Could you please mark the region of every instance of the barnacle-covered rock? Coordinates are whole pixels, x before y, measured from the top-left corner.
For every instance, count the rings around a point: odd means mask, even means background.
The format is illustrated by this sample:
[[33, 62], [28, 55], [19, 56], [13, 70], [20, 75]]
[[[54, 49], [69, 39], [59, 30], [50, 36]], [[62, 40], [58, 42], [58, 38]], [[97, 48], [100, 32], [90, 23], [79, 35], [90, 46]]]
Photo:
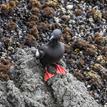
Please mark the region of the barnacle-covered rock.
[[106, 65], [107, 63], [107, 59], [104, 55], [101, 55], [97, 56], [97, 57], [96, 61], [102, 65]]
[[1, 60], [0, 58], [0, 79], [3, 80], [9, 80], [10, 78], [9, 72], [10, 68], [12, 65], [12, 63], [7, 59], [2, 58]]
[[11, 22], [10, 20], [7, 24], [7, 28], [10, 30], [15, 30], [17, 26], [15, 22], [11, 20]]
[[26, 23], [29, 28], [32, 28], [36, 23], [36, 22], [32, 20], [33, 21], [30, 21]]
[[68, 22], [70, 20], [70, 16], [68, 15], [64, 15], [60, 18], [62, 19], [64, 23]]
[[97, 63], [93, 65], [93, 69], [95, 69], [101, 76], [103, 78], [107, 79], [107, 69], [100, 64]]
[[37, 34], [39, 33], [36, 25], [34, 25], [29, 31], [30, 34], [34, 36], [34, 37], [38, 39], [39, 35]]
[[[0, 57], [7, 57], [13, 61], [17, 60], [16, 56], [14, 55], [18, 47], [24, 48], [27, 47], [33, 47], [33, 49], [36, 44], [38, 48], [38, 46], [49, 40], [50, 35], [52, 30], [59, 28], [63, 31], [63, 35], [61, 39], [65, 44], [66, 49], [63, 59], [67, 62], [67, 66], [70, 70], [70, 73], [73, 73], [80, 80], [85, 82], [87, 87], [89, 86], [91, 90], [92, 95], [99, 103], [103, 104], [107, 103], [106, 90], [106, 75], [105, 70], [107, 65], [107, 41], [106, 37], [107, 33], [106, 26], [107, 28], [106, 19], [107, 19], [106, 10], [107, 0], [0, 0]], [[22, 50], [18, 56], [22, 55], [22, 59], [26, 57], [26, 59], [18, 61], [17, 63], [22, 65], [18, 65], [17, 68], [20, 69], [20, 67], [24, 68], [27, 61], [29, 62], [26, 67], [28, 69], [24, 70], [22, 69], [18, 71], [17, 76], [14, 76], [19, 78], [19, 81], [15, 80], [17, 81], [11, 82], [10, 81], [5, 85], [7, 85], [5, 94], [9, 93], [8, 94], [8, 102], [4, 97], [6, 96], [1, 92], [2, 85], [0, 82], [0, 106], [2, 107], [7, 106], [5, 107], [17, 106], [22, 107], [26, 106], [31, 107], [38, 107], [36, 106], [45, 107], [56, 107], [60, 105], [54, 105], [50, 103], [52, 100], [55, 104], [57, 98], [55, 99], [51, 95], [52, 90], [50, 93], [50, 98], [47, 90], [43, 91], [45, 87], [43, 81], [41, 84], [42, 77], [37, 73], [35, 69], [33, 71], [36, 77], [32, 83], [33, 76], [31, 70], [33, 66], [32, 61], [28, 61], [28, 59], [24, 53], [24, 57]], [[5, 77], [9, 79], [7, 73], [2, 73], [2, 79], [6, 80]], [[102, 67], [94, 69], [93, 65], [96, 63], [100, 64]], [[71, 102], [72, 98], [63, 97], [68, 100], [61, 99], [66, 102], [69, 101]], [[36, 90], [36, 95], [35, 92], [29, 95], [29, 90], [32, 91]], [[90, 72], [87, 77], [84, 73], [85, 71]], [[5, 68], [4, 64], [1, 64], [1, 68]], [[37, 89], [33, 83], [37, 84]], [[100, 84], [99, 78], [103, 83]], [[37, 96], [36, 98], [32, 97], [32, 95]], [[105, 69], [101, 70], [99, 69], [103, 67]], [[65, 107], [69, 102], [64, 104]], [[64, 82], [65, 85], [68, 82], [64, 81]], [[67, 93], [68, 97], [71, 94]], [[38, 67], [36, 64], [34, 68]], [[31, 67], [29, 70], [27, 67]], [[95, 94], [99, 94], [96, 97]], [[68, 105], [69, 107], [74, 105]], [[15, 75], [13, 71], [13, 76]], [[79, 104], [75, 106], [80, 106]], [[88, 105], [83, 105], [85, 107]], [[96, 79], [97, 77], [98, 75], [98, 79]], [[79, 99], [82, 97], [78, 97]], [[50, 102], [47, 100], [51, 100]], [[12, 105], [12, 103], [16, 103]], [[90, 71], [93, 70], [93, 72]], [[26, 92], [24, 90], [28, 91]], [[57, 91], [54, 92], [57, 93]], [[50, 91], [50, 86], [49, 89]], [[42, 87], [42, 92], [41, 90]]]
[[24, 44], [30, 46], [31, 46], [35, 43], [34, 42], [36, 39], [33, 35], [29, 34], [28, 34], [25, 39], [25, 40]]
[[82, 74], [80, 70], [74, 72], [74, 76], [81, 81], [83, 81], [85, 78], [83, 74]]
[[51, 23], [53, 24], [49, 24], [48, 26], [50, 30], [53, 30], [57, 28], [61, 28], [61, 25], [57, 23]]
[[102, 17], [107, 20], [107, 11], [103, 11]]
[[1, 81], [0, 79], [0, 107], [5, 107], [5, 106], [9, 107], [10, 105], [8, 101], [6, 95], [7, 97], [7, 92], [6, 87], [7, 83], [6, 85], [6, 81]]
[[9, 4], [3, 4], [0, 6], [1, 8], [1, 12], [3, 13], [9, 11]]
[[90, 76], [88, 77], [96, 80], [99, 79], [99, 81], [101, 77], [96, 73], [98, 72], [96, 72], [92, 70], [88, 72], [85, 72], [83, 73], [87, 76]]
[[38, 27], [39, 32], [40, 31], [44, 31], [42, 32], [47, 31], [48, 31], [51, 25], [48, 25], [50, 24], [46, 21], [44, 22], [40, 22], [37, 27]]
[[1, 11], [2, 13], [6, 12], [10, 12], [8, 11], [12, 10], [17, 6], [18, 0], [9, 0], [9, 1], [4, 3], [0, 5]]
[[8, 86], [6, 87], [8, 91], [7, 92], [7, 99], [10, 104], [11, 105], [19, 107], [25, 107], [24, 98], [22, 94], [21, 94], [19, 89], [17, 88], [13, 82], [14, 81], [9, 80], [6, 85]]
[[64, 29], [63, 33], [63, 37], [65, 41], [65, 42], [69, 44], [69, 43], [72, 39], [72, 34], [71, 30], [67, 27], [65, 28]]
[[83, 10], [81, 9], [75, 9], [74, 15], [75, 14], [77, 16], [81, 16], [83, 12]]
[[84, 74], [87, 81], [88, 79], [88, 83], [92, 86], [95, 85], [93, 86], [97, 87], [101, 89], [102, 85], [102, 83], [100, 75], [98, 75], [98, 73], [92, 70], [90, 71], [84, 72]]
[[105, 37], [102, 35], [98, 33], [96, 33], [95, 36], [94, 41], [95, 39], [95, 43], [96, 43], [101, 46], [102, 46], [106, 45], [107, 41], [107, 37]]
[[29, 4], [32, 8], [36, 8], [34, 7], [40, 8], [41, 6], [41, 4], [39, 0], [29, 0]]
[[48, 0], [47, 3], [48, 5], [54, 7], [58, 6], [59, 1], [57, 0]]
[[43, 15], [47, 17], [53, 17], [55, 13], [55, 11], [53, 7], [45, 6], [47, 7], [43, 7]]
[[16, 7], [16, 1], [12, 0], [14, 1], [10, 1], [9, 4], [9, 8], [11, 9]]
[[102, 12], [98, 9], [95, 7], [92, 9], [92, 14], [95, 21], [98, 21], [102, 19]]
[[13, 41], [12, 38], [8, 37], [6, 37], [2, 38], [2, 39], [4, 43], [5, 48], [8, 49], [9, 46], [11, 46]]
[[76, 40], [73, 44], [74, 49], [75, 48], [79, 48], [83, 50], [88, 54], [91, 55], [95, 55], [97, 51], [97, 47], [95, 45], [91, 44], [88, 42], [84, 40], [80, 39]]
[[31, 11], [33, 15], [35, 15], [39, 16], [40, 15], [40, 11], [39, 8], [35, 7], [36, 8], [32, 8]]

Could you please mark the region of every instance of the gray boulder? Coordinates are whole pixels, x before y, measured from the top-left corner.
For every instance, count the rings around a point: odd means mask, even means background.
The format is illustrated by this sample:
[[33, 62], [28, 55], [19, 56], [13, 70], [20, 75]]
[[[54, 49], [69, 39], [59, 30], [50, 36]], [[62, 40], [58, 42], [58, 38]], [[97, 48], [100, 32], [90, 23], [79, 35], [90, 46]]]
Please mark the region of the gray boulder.
[[16, 65], [13, 71], [11, 71], [13, 80], [9, 80], [6, 82], [4, 82], [0, 81], [0, 107], [101, 107], [89, 94], [84, 84], [76, 79], [73, 75], [68, 72], [65, 76], [57, 75], [51, 79], [47, 82], [44, 82], [43, 77], [43, 71], [44, 71], [38, 59], [34, 58], [32, 52], [29, 50], [31, 49], [18, 49], [17, 53], [16, 54]]

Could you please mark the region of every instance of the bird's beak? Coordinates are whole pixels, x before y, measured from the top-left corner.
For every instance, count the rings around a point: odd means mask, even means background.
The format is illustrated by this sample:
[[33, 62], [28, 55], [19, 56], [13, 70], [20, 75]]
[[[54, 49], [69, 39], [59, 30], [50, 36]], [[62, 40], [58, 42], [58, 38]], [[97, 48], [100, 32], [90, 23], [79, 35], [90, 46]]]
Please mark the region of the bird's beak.
[[49, 40], [51, 40], [55, 37], [53, 35], [52, 35]]

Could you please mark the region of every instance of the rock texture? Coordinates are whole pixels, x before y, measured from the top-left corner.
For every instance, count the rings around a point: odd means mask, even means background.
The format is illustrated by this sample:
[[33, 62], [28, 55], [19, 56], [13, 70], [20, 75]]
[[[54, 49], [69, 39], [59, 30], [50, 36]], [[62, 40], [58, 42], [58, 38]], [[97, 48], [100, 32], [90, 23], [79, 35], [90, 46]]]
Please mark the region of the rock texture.
[[69, 73], [68, 72], [66, 76], [55, 75], [57, 76], [51, 79], [46, 83], [43, 80], [43, 69], [38, 59], [34, 58], [32, 53], [31, 53], [30, 49], [24, 49], [26, 50], [20, 49], [19, 48], [16, 54], [16, 63], [15, 68], [11, 70], [11, 75], [12, 80], [9, 80], [4, 82], [0, 81], [0, 107], [102, 107], [89, 95], [87, 90], [83, 83], [78, 81], [73, 75]]
[[[97, 102], [103, 105], [107, 104], [107, 72], [106, 74], [107, 68], [107, 0], [0, 0], [0, 80], [6, 80], [6, 81], [10, 79], [8, 73], [10, 66], [16, 64], [15, 59], [16, 59], [15, 55], [17, 48], [34, 47], [38, 47], [45, 44], [49, 41], [50, 35], [54, 29], [59, 28], [63, 31], [63, 36], [61, 39], [65, 44], [66, 48], [64, 61], [65, 61], [67, 66], [70, 70], [75, 72], [71, 72], [76, 78], [85, 83], [88, 91]], [[23, 79], [19, 79], [19, 83], [18, 80], [14, 80], [17, 82], [17, 87], [21, 87], [21, 91], [26, 83], [23, 82]], [[24, 65], [18, 65], [22, 67]], [[31, 69], [27, 71], [31, 72]], [[22, 86], [20, 85], [22, 81]], [[23, 76], [22, 74], [19, 76]]]

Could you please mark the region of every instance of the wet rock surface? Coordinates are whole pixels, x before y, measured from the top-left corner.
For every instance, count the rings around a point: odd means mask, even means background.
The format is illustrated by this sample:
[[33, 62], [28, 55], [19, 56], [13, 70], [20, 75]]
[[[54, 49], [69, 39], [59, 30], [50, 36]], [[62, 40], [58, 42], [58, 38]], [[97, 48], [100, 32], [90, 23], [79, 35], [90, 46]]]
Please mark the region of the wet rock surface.
[[[1, 0], [0, 3], [0, 72], [1, 88], [6, 86], [2, 84], [8, 84], [7, 80], [11, 84], [13, 84], [12, 86], [16, 88], [18, 94], [24, 90], [33, 90], [32, 86], [33, 87], [37, 87], [32, 85], [36, 82], [34, 79], [36, 75], [42, 78], [38, 72], [34, 77], [30, 69], [37, 63], [31, 60], [33, 60], [30, 55], [24, 64], [20, 61], [26, 59], [20, 59], [26, 57], [21, 54], [20, 56], [19, 53], [17, 58], [16, 56], [17, 48], [21, 48], [21, 49], [30, 47], [30, 48], [34, 47], [39, 48], [40, 45], [42, 45], [48, 41], [51, 33], [55, 28], [60, 28], [63, 32], [63, 37], [61, 40], [65, 43], [66, 49], [65, 54], [63, 58], [71, 74], [73, 74], [76, 78], [85, 83], [89, 93], [92, 95], [97, 102], [103, 105], [107, 103], [107, 58], [107, 29], [106, 31], [107, 25], [107, 1], [105, 0], [47, 0]], [[15, 105], [8, 105], [8, 102], [16, 102], [16, 100], [20, 101], [20, 98], [24, 99], [21, 101], [28, 103], [24, 105], [29, 106], [31, 101], [33, 105], [37, 104], [39, 106], [38, 100], [37, 103], [33, 102], [29, 97], [22, 98], [22, 94], [18, 99], [16, 94], [14, 101], [8, 101], [7, 100], [11, 97], [10, 93], [7, 98], [0, 101], [7, 102], [7, 106], [17, 106]], [[14, 66], [18, 68], [18, 63], [23, 70], [17, 70], [18, 73], [12, 73], [14, 70]], [[29, 62], [33, 64], [27, 65], [31, 68], [24, 70], [24, 68], [26, 65], [26, 63]], [[28, 81], [27, 81], [26, 77], [30, 78], [28, 77], [31, 76], [33, 77]], [[29, 74], [24, 75], [25, 72], [30, 72], [30, 76]], [[19, 102], [19, 106], [24, 106], [23, 104]], [[41, 86], [45, 87], [42, 80]], [[7, 85], [9, 90], [14, 90], [10, 89], [10, 85]], [[51, 93], [48, 98], [52, 99]], [[14, 84], [12, 83], [12, 82], [15, 77]], [[3, 92], [4, 97], [6, 92]], [[5, 107], [4, 103], [1, 104]], [[27, 54], [25, 51], [24, 55]], [[52, 106], [53, 104], [55, 102], [52, 102]], [[36, 68], [35, 66], [34, 73]], [[13, 93], [12, 91], [8, 92]], [[39, 70], [40, 72], [43, 70]], [[41, 107], [44, 105], [40, 105]]]

